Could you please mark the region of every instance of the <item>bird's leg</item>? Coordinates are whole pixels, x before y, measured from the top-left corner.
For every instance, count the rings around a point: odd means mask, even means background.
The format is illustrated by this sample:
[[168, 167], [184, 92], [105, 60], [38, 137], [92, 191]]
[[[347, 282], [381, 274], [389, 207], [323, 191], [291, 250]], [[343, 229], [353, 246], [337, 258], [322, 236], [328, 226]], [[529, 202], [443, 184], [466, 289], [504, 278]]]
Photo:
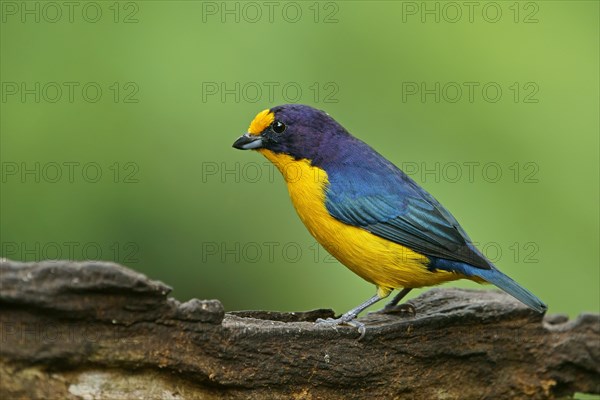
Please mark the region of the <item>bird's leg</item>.
[[404, 288], [390, 301], [388, 302], [384, 308], [385, 309], [392, 308], [396, 306], [412, 289], [413, 288]]
[[379, 301], [383, 298], [378, 293], [368, 300], [356, 307], [343, 314], [340, 318], [334, 319], [331, 318], [323, 319], [320, 318], [316, 320], [316, 324], [320, 326], [328, 326], [335, 327], [344, 324], [352, 326], [357, 328], [360, 334], [359, 341], [365, 335], [366, 331], [365, 325], [361, 322], [355, 321], [356, 316], [367, 308]]
[[381, 311], [381, 312], [388, 313], [401, 313], [405, 312], [409, 313], [413, 315], [416, 313], [415, 309], [413, 305], [409, 303], [405, 303], [399, 306], [398, 307], [398, 303], [413, 289], [411, 288], [403, 288]]

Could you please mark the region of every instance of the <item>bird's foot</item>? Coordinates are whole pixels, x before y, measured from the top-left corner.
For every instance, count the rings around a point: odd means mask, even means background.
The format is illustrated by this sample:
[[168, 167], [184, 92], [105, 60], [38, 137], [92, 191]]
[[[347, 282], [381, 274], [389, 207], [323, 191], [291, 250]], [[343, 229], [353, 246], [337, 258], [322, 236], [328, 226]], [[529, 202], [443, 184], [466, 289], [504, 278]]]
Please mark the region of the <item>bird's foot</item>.
[[335, 319], [331, 318], [323, 319], [320, 318], [315, 321], [315, 326], [330, 327], [334, 329], [341, 325], [346, 325], [351, 326], [356, 328], [360, 334], [358, 340], [360, 340], [365, 336], [366, 332], [366, 328], [365, 324], [355, 320], [355, 316], [343, 314], [340, 318]]
[[402, 304], [396, 305], [387, 305], [379, 311], [386, 314], [395, 314], [400, 315], [404, 317], [416, 317], [416, 310], [414, 305], [408, 302]]

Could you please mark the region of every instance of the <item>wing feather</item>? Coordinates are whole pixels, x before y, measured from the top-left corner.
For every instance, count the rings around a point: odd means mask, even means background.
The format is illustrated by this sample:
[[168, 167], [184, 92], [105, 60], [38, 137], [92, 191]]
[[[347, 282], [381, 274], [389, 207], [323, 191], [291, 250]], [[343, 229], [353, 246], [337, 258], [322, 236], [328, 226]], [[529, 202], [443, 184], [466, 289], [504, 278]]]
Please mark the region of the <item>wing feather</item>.
[[476, 248], [453, 216], [434, 198], [400, 170], [379, 155], [378, 162], [384, 164], [379, 166], [383, 174], [376, 173], [377, 168], [357, 168], [347, 164], [342, 168], [328, 170], [329, 185], [327, 189], [326, 206], [331, 215], [342, 222], [362, 228], [378, 236], [410, 248], [423, 254], [429, 256], [464, 262], [482, 269], [491, 269], [491, 264]]

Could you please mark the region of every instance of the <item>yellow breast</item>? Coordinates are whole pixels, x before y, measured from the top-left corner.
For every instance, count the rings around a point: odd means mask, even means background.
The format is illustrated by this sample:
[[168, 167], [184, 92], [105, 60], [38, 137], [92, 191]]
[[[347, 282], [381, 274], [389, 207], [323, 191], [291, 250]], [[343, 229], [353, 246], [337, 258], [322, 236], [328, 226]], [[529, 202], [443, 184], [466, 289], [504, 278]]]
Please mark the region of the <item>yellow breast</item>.
[[300, 218], [309, 231], [322, 246], [338, 260], [362, 278], [377, 285], [381, 295], [387, 295], [393, 289], [403, 287], [413, 288], [433, 285], [443, 282], [460, 278], [455, 274], [443, 271], [432, 272], [426, 269], [428, 258], [405, 247], [372, 234], [364, 229], [346, 224], [332, 217], [325, 206], [325, 197], [328, 178], [325, 171], [311, 165], [308, 160], [295, 160], [290, 156], [283, 154], [277, 154], [265, 149], [259, 151], [279, 169], [285, 179], [292, 202]]

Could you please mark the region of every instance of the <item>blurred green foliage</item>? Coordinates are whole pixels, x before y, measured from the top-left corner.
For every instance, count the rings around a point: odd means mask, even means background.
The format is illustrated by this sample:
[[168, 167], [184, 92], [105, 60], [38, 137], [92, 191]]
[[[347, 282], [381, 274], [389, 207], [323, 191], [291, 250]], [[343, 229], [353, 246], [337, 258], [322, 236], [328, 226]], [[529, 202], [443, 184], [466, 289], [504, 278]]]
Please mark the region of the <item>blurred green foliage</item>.
[[[302, 310], [327, 306], [343, 312], [373, 294], [374, 288], [331, 259], [313, 240], [295, 214], [282, 179], [258, 153], [236, 151], [230, 147], [259, 110], [294, 100], [325, 109], [348, 129], [402, 167], [452, 211], [470, 235], [502, 269], [549, 304], [551, 312], [599, 311], [599, 3], [588, 1], [511, 2], [479, 2], [471, 12], [464, 5], [453, 9], [444, 2], [404, 2], [378, 1], [276, 3], [271, 15], [264, 3], [157, 1], [76, 3], [71, 16], [63, 5], [60, 16], [43, 2], [2, 2], [1, 39], [1, 230], [2, 256], [17, 259], [98, 257], [122, 263], [173, 286], [176, 298], [220, 298], [228, 309]], [[456, 282], [453, 286], [479, 287], [471, 282]]]

